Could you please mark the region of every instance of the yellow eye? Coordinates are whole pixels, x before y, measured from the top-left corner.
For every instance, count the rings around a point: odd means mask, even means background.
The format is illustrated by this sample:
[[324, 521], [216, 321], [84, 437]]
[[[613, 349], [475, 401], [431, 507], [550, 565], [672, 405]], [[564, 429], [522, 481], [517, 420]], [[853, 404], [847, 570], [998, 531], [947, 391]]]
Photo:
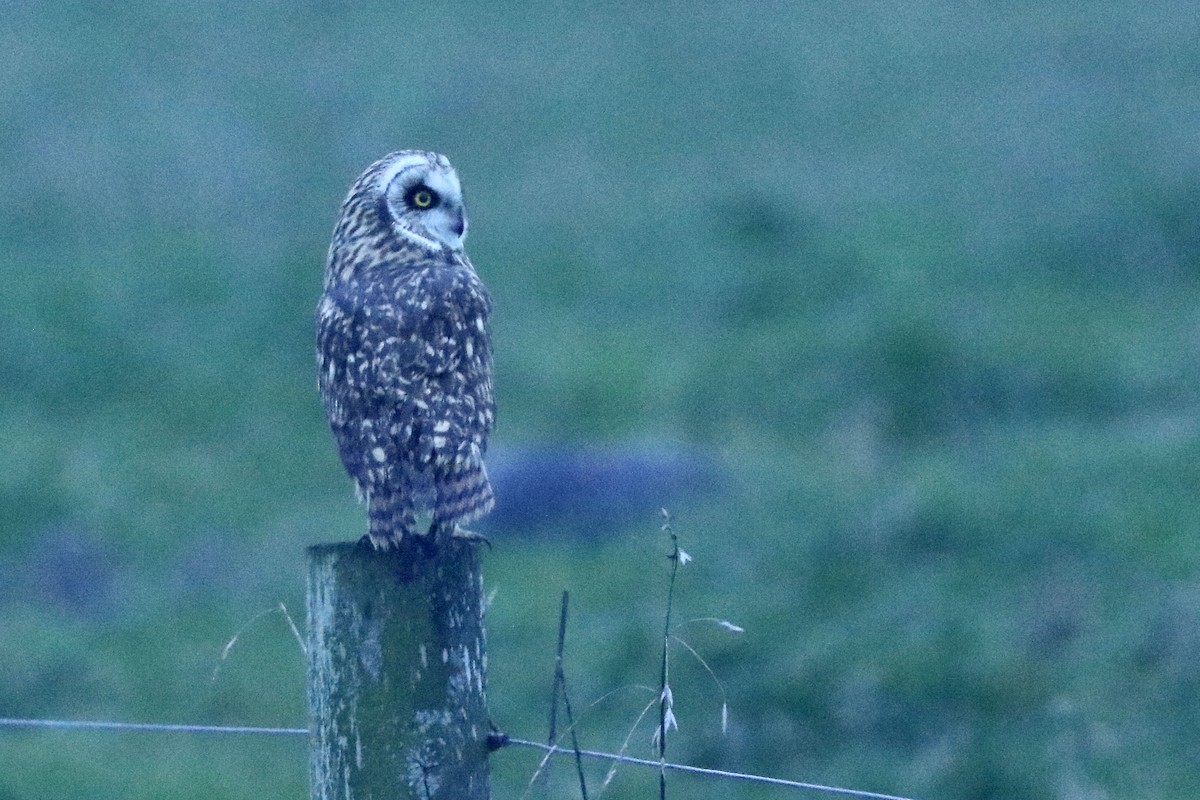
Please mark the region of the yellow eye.
[[410, 207], [420, 210], [428, 209], [435, 205], [438, 199], [437, 195], [434, 191], [423, 185], [418, 185], [410, 190], [407, 195], [406, 199]]

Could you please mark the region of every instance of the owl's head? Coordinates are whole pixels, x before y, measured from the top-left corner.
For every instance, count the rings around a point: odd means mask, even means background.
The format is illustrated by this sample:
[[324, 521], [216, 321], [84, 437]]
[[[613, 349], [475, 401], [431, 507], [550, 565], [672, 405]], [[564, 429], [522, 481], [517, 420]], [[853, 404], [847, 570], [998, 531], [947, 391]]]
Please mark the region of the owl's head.
[[378, 164], [378, 180], [375, 187], [379, 202], [379, 213], [398, 235], [419, 245], [434, 249], [446, 248], [452, 251], [462, 251], [467, 222], [459, 177], [444, 155], [415, 149], [391, 153]]

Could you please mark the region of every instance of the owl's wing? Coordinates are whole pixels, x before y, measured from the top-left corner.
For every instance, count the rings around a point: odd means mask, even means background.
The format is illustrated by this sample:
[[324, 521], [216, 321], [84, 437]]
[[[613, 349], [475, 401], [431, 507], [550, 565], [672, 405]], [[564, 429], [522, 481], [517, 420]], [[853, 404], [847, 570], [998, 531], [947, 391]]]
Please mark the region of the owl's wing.
[[318, 306], [316, 330], [318, 373], [318, 385], [329, 423], [343, 463], [362, 491], [372, 486], [371, 464], [367, 454], [375, 445], [371, 419], [373, 406], [370, 371], [368, 365], [372, 348], [361, 325], [362, 309], [361, 297], [356, 299], [344, 286], [328, 286]]
[[494, 419], [491, 346], [488, 325], [490, 298], [471, 270], [440, 270], [423, 274], [420, 289], [406, 295], [410, 299], [388, 354], [400, 366], [396, 374], [408, 379], [396, 382], [394, 399], [404, 394], [404, 402], [411, 402], [418, 425], [411, 445], [419, 462], [478, 461], [485, 450]]
[[379, 296], [380, 285], [363, 288], [331, 287], [323, 298], [318, 317], [318, 349], [321, 356], [320, 382], [328, 414], [348, 469], [353, 474], [373, 466], [366, 457], [382, 455], [381, 463], [430, 463], [483, 455], [494, 417], [491, 378], [491, 351], [486, 320], [490, 302], [474, 275], [443, 271], [416, 273], [397, 296]]

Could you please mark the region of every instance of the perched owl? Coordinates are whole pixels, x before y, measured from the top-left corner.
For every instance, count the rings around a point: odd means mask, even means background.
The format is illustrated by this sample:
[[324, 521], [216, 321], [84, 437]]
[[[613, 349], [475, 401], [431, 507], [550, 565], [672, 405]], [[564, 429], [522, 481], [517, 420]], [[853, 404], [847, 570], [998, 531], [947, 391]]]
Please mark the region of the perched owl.
[[407, 149], [393, 153], [372, 164], [351, 187], [334, 231], [317, 316], [318, 385], [341, 458], [369, 509], [369, 542], [382, 550], [417, 532], [417, 518], [431, 517], [428, 544], [451, 535], [475, 536], [457, 527], [489, 512], [495, 502], [483, 460], [494, 418], [489, 296], [462, 248], [467, 225], [459, 177], [444, 155]]

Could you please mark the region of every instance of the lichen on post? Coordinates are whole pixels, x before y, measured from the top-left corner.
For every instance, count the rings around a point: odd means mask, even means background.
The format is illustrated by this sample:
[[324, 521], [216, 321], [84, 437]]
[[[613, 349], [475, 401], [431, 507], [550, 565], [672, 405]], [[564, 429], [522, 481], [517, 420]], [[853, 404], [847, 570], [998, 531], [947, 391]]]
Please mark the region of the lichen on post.
[[487, 757], [489, 725], [486, 703], [486, 648], [480, 562], [476, 544], [451, 539], [440, 543], [437, 553], [428, 556], [418, 542], [402, 542], [399, 548], [379, 552], [360, 544], [317, 545], [308, 549], [308, 700], [311, 735], [310, 776], [312, 800], [460, 800], [486, 800], [490, 795]]

